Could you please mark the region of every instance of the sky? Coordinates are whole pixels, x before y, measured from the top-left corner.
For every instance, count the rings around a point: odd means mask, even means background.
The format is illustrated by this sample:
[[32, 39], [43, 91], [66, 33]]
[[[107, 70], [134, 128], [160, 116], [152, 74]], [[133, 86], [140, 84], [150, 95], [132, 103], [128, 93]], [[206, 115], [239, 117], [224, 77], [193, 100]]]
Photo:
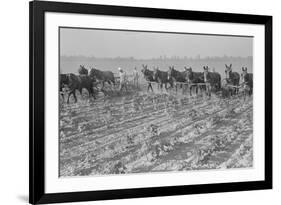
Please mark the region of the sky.
[[174, 56], [185, 57], [197, 57], [199, 54], [202, 58], [206, 57], [223, 56], [225, 55], [238, 57], [237, 56], [243, 57], [252, 56], [253, 48], [253, 37], [222, 36], [206, 35], [183, 34], [147, 32], [100, 30], [90, 29], [60, 28], [60, 54], [63, 56], [75, 56], [79, 55], [86, 56], [91, 56], [104, 58], [127, 57], [133, 57], [137, 59], [144, 59], [157, 58], [160, 56], [165, 56], [170, 57]]

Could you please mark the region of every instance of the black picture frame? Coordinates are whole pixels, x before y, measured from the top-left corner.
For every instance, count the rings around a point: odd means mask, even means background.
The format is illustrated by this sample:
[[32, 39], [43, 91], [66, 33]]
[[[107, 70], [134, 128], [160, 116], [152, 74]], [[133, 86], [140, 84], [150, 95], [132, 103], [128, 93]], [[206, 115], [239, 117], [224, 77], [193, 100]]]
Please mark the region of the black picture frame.
[[[194, 11], [147, 8], [128, 7], [120, 6], [111, 6], [87, 4], [69, 3], [39, 1], [32, 1], [29, 5], [30, 18], [29, 20], [30, 28], [29, 33], [30, 51], [30, 72], [29, 70], [30, 83], [29, 87], [30, 95], [29, 119], [30, 125], [29, 162], [29, 202], [33, 204], [86, 201], [146, 197], [208, 193], [238, 191], [268, 189], [272, 189], [272, 16], [253, 15]], [[45, 74], [44, 66], [45, 64], [44, 51], [45, 12], [55, 12], [85, 14], [92, 14], [116, 16], [129, 16], [134, 17], [172, 19], [191, 20], [234, 23], [257, 24], [265, 26], [265, 128], [265, 181], [255, 181], [230, 183], [208, 184], [176, 186], [146, 188], [124, 189], [118, 190], [94, 191], [63, 193], [45, 193], [45, 183], [44, 179], [45, 175], [45, 146], [44, 142], [45, 134]]]

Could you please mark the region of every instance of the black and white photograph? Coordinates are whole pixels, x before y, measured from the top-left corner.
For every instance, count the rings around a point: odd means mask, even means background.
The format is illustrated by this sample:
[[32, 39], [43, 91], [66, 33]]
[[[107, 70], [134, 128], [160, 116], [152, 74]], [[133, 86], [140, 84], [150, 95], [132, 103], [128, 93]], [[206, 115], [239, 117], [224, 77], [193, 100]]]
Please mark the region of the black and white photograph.
[[255, 69], [253, 63], [253, 50], [254, 36], [247, 36], [199, 33], [184, 33], [136, 30], [121, 30], [94, 28], [72, 27], [59, 27], [58, 31], [59, 41], [58, 47], [59, 51], [59, 89], [58, 93], [59, 101], [59, 138], [58, 142], [59, 150], [59, 177], [94, 176], [128, 174], [144, 174], [158, 172], [181, 172], [244, 169], [252, 169], [254, 153], [253, 116], [253, 77]]
[[127, 0], [17, 0], [1, 2], [1, 61], [1, 167], [0, 205], [42, 204], [147, 205], [186, 205], [192, 204], [201, 205], [276, 204], [280, 199], [281, 182], [280, 178], [281, 108], [281, 59], [281, 15], [279, 2], [271, 0], [254, 2], [245, 0], [226, 1], [220, 0], [205, 1], [163, 0], [159, 1]]

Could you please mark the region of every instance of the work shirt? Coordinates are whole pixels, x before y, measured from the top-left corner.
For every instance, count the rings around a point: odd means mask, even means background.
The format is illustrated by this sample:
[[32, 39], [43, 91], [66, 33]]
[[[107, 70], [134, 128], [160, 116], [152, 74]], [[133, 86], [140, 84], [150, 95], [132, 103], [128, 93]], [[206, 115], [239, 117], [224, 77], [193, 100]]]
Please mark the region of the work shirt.
[[119, 71], [120, 81], [121, 85], [123, 83], [125, 83], [126, 77], [126, 75], [124, 71], [122, 72], [123, 71]]
[[135, 79], [138, 78], [138, 72], [139, 71], [135, 70], [133, 71], [133, 75]]

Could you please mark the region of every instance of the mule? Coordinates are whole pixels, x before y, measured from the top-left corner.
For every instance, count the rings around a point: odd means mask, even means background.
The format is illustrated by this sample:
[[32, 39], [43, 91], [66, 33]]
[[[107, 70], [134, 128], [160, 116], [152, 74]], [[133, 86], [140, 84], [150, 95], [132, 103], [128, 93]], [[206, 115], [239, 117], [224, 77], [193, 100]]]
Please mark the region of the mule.
[[[177, 93], [177, 82], [184, 83], [186, 82], [186, 73], [185, 71], [181, 72], [176, 70], [175, 68], [174, 70], [174, 66], [169, 66], [168, 75], [168, 80], [171, 80], [173, 85], [175, 85], [176, 91]], [[183, 84], [180, 84], [180, 88], [182, 88]], [[184, 93], [184, 90], [183, 91]]]
[[89, 76], [85, 75], [80, 75], [78, 76], [72, 73], [68, 73], [70, 74], [60, 74], [60, 87], [67, 86], [69, 90], [68, 92], [67, 103], [69, 103], [70, 96], [73, 95], [74, 99], [75, 99], [75, 103], [77, 102], [76, 91], [77, 90], [79, 91], [82, 96], [82, 90], [83, 88], [87, 89], [89, 95], [89, 99], [91, 97], [95, 98], [93, 87], [92, 80]]
[[249, 97], [250, 95], [251, 97], [253, 90], [253, 75], [252, 73], [248, 73], [247, 71], [247, 67], [242, 67], [241, 80], [241, 84], [243, 92], [244, 98], [245, 100], [247, 93]]
[[88, 75], [88, 69], [86, 69], [84, 65], [80, 65], [78, 71], [79, 75]]
[[203, 66], [204, 74], [204, 81], [206, 84], [206, 91], [208, 96], [211, 96], [211, 91], [215, 91], [216, 92], [221, 89], [221, 75], [219, 73], [215, 72], [210, 72], [208, 66]]
[[[233, 72], [232, 69], [232, 64], [229, 65], [229, 67], [226, 63], [225, 65], [226, 69], [225, 68], [226, 79], [228, 84], [231, 85], [239, 87], [237, 86], [239, 86], [240, 76], [238, 72]], [[231, 93], [231, 95], [236, 94], [238, 93], [238, 89], [234, 89], [234, 93]]]
[[[185, 78], [186, 76], [186, 82], [190, 84], [194, 84], [193, 85], [189, 85], [190, 95], [191, 97], [192, 95], [192, 88], [196, 87], [196, 95], [198, 94], [198, 85], [196, 84], [200, 83], [204, 83], [204, 74], [201, 72], [193, 72], [192, 68], [190, 66], [189, 68], [185, 67], [184, 66], [185, 70], [185, 74], [186, 72]], [[202, 86], [200, 86], [199, 85], [200, 89], [202, 89]]]
[[152, 71], [148, 69], [148, 65], [146, 65], [142, 64], [142, 68], [143, 67], [141, 71], [143, 74], [145, 79], [148, 83], [147, 91], [148, 93], [150, 88], [153, 93], [153, 88], [151, 82], [156, 82], [153, 77], [153, 71]]
[[153, 73], [153, 77], [156, 82], [160, 85], [161, 90], [163, 89], [163, 85], [165, 85], [166, 92], [167, 91], [168, 91], [167, 83], [168, 84], [170, 84], [170, 87], [173, 87], [172, 79], [169, 79], [168, 76], [168, 72], [159, 70], [159, 67], [154, 67]]
[[101, 82], [102, 86], [102, 90], [103, 89], [106, 82], [110, 85], [112, 86], [116, 86], [114, 85], [116, 84], [113, 72], [109, 71], [103, 71], [93, 68], [91, 68], [90, 71], [89, 75], [92, 80], [95, 81], [97, 80]]

